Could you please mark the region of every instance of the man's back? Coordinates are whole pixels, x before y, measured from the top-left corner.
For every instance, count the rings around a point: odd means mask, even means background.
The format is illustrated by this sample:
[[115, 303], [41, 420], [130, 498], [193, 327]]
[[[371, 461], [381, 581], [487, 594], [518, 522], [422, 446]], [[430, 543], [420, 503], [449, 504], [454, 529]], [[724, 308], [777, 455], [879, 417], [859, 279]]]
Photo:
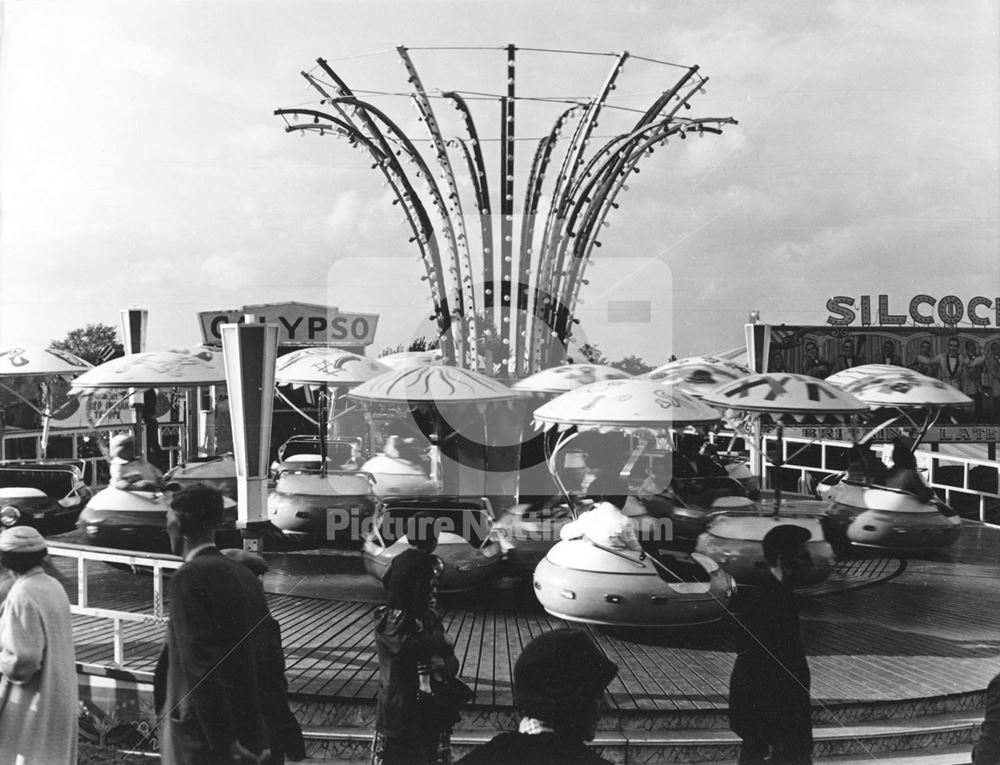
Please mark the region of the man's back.
[[255, 752], [264, 749], [267, 736], [263, 717], [259, 670], [265, 661], [267, 607], [260, 584], [244, 565], [223, 557], [214, 547], [197, 553], [175, 573], [170, 585], [170, 617], [161, 665], [157, 668], [157, 702], [166, 725], [163, 737], [163, 762], [189, 762], [193, 746], [206, 745], [214, 752], [222, 752], [235, 739]]

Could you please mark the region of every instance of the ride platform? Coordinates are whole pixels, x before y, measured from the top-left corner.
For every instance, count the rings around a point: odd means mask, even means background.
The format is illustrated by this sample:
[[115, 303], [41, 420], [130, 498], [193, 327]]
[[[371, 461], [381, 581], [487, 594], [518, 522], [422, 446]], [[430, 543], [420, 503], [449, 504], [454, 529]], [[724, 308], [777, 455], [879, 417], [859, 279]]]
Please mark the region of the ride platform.
[[[981, 719], [985, 684], [1000, 670], [1000, 609], [994, 608], [996, 580], [1000, 572], [1000, 530], [968, 524], [955, 547], [906, 559], [863, 551], [839, 564], [833, 578], [800, 601], [803, 636], [811, 667], [818, 756], [850, 753], [843, 742], [872, 751], [854, 728], [872, 721], [909, 722], [912, 731], [894, 732], [881, 748], [901, 748], [899, 737], [925, 736], [928, 728], [914, 723], [931, 715], [944, 718], [936, 745], [962, 746], [975, 739], [975, 719]], [[363, 760], [373, 721], [379, 671], [372, 636], [372, 614], [381, 601], [381, 585], [363, 575], [360, 558], [340, 554], [287, 554], [268, 556], [273, 569], [263, 578], [272, 612], [282, 626], [289, 686], [299, 719], [309, 735], [312, 756], [344, 761]], [[734, 756], [736, 741], [729, 732], [726, 716], [729, 677], [734, 659], [732, 619], [698, 627], [648, 630], [584, 627], [621, 670], [608, 689], [608, 706], [597, 741], [611, 759], [631, 762], [721, 760]], [[566, 624], [546, 614], [535, 601], [529, 582], [501, 579], [482, 591], [442, 600], [438, 608], [462, 666], [461, 675], [477, 694], [456, 737], [457, 751], [512, 725], [511, 679], [513, 663], [531, 637]], [[91, 606], [148, 612], [149, 579], [109, 568], [90, 577]], [[128, 668], [142, 675], [152, 672], [161, 642], [163, 626], [151, 623], [124, 626]], [[76, 615], [74, 622], [78, 662], [106, 664], [113, 660], [113, 644], [106, 623]], [[66, 567], [67, 584], [72, 586], [76, 571]]]

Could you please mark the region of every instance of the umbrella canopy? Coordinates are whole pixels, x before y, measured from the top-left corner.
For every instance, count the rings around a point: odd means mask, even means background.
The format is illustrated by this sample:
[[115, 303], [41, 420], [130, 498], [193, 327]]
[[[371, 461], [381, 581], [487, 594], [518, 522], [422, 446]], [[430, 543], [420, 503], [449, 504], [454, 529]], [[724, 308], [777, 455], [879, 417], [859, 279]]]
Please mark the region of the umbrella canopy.
[[871, 364], [847, 369], [826, 378], [826, 382], [852, 394], [871, 407], [918, 408], [930, 408], [952, 406], [964, 406], [972, 403], [972, 399], [951, 385], [947, 383], [904, 367], [889, 365]]
[[9, 377], [30, 376], [34, 377], [49, 376], [71, 377], [82, 373], [93, 367], [90, 363], [68, 352], [56, 349], [25, 346], [13, 346], [0, 351], [0, 377]]
[[670, 384], [639, 378], [621, 380], [610, 380], [594, 383], [563, 394], [538, 408], [534, 415], [534, 420], [546, 429], [558, 426], [576, 426], [580, 429], [608, 431], [618, 429], [663, 428], [715, 422], [721, 419], [718, 412]]
[[383, 356], [378, 359], [379, 363], [383, 364], [392, 369], [397, 369], [414, 366], [430, 366], [428, 365], [440, 366], [444, 364], [443, 353], [439, 348], [438, 350], [401, 352], [390, 354]]
[[614, 367], [590, 364], [569, 364], [543, 370], [516, 382], [511, 386], [519, 392], [530, 394], [559, 394], [600, 381], [618, 379], [630, 379], [631, 375]]
[[791, 419], [800, 421], [808, 416], [815, 416], [821, 419], [836, 419], [841, 415], [855, 415], [868, 411], [868, 406], [853, 395], [831, 385], [828, 381], [805, 375], [777, 372], [753, 374], [725, 384], [706, 393], [702, 400], [707, 403], [720, 408], [749, 413], [768, 414], [775, 419]]
[[344, 387], [358, 385], [380, 375], [390, 371], [390, 367], [377, 361], [340, 349], [324, 347], [312, 347], [299, 350], [280, 357], [277, 361], [275, 379], [278, 384], [292, 385], [296, 387], [306, 386], [313, 389], [327, 386]]
[[707, 392], [723, 384], [753, 374], [750, 369], [734, 361], [708, 356], [697, 356], [677, 360], [666, 364], [644, 375], [646, 378], [674, 384], [686, 393], [700, 398]]
[[349, 397], [372, 402], [397, 403], [482, 403], [512, 400], [517, 396], [513, 391], [493, 379], [469, 370], [446, 366], [411, 366], [390, 371], [363, 383], [349, 393]]
[[74, 380], [73, 391], [105, 389], [176, 387], [223, 384], [226, 380], [222, 354], [219, 350], [204, 346], [198, 346], [187, 351], [147, 352], [127, 355], [94, 367]]

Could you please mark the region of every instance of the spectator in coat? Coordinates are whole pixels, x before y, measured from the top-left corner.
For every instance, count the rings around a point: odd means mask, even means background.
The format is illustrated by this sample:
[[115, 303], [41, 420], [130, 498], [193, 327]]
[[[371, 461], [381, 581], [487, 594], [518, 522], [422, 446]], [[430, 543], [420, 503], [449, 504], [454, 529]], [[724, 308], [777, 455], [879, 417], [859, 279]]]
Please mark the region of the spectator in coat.
[[[265, 719], [268, 731], [269, 765], [282, 765], [286, 760], [299, 761], [305, 758], [305, 747], [301, 727], [289, 707], [287, 681], [285, 675], [285, 661], [280, 624], [269, 614], [262, 627], [266, 636], [266, 649], [265, 662], [260, 672], [262, 680], [262, 695], [265, 702]], [[231, 548], [222, 551], [225, 556], [244, 565], [259, 580], [269, 570], [269, 564], [260, 556], [244, 550]]]
[[375, 641], [379, 662], [379, 686], [376, 710], [376, 727], [371, 756], [371, 765], [447, 765], [451, 762], [450, 739], [457, 712], [443, 708], [434, 695], [435, 674], [444, 679], [456, 678], [458, 663], [435, 610], [436, 585], [444, 564], [433, 553], [437, 545], [438, 531], [432, 517], [422, 512], [408, 519], [406, 537], [411, 547], [395, 557], [383, 578], [387, 593], [387, 604], [375, 612]]
[[61, 584], [43, 571], [42, 562], [47, 553], [45, 541], [36, 529], [25, 526], [16, 526], [0, 532], [0, 565], [14, 573], [15, 579], [0, 612], [0, 762], [22, 765], [75, 765], [77, 758], [78, 716], [78, 691], [69, 600]]
[[170, 581], [170, 618], [154, 681], [154, 697], [160, 729], [161, 761], [165, 765], [237, 763], [258, 765], [269, 760], [268, 701], [263, 697], [269, 690], [262, 668], [267, 666], [269, 612], [260, 583], [245, 565], [223, 555], [214, 544], [214, 530], [223, 515], [223, 496], [213, 489], [198, 485], [176, 493], [167, 512], [167, 529], [173, 551], [185, 559]]
[[813, 567], [807, 543], [811, 536], [810, 530], [791, 524], [779, 524], [766, 533], [762, 542], [764, 559], [769, 567], [768, 580], [751, 594], [738, 619], [737, 645], [738, 653], [730, 681], [730, 726], [743, 740], [739, 761], [741, 765], [757, 763], [800, 765], [811, 763], [812, 733], [810, 714], [810, 672], [801, 637], [798, 613], [791, 587]]
[[515, 664], [513, 672], [513, 700], [515, 709], [521, 717], [517, 732], [502, 733], [475, 749], [459, 761], [459, 765], [596, 765], [609, 762], [587, 747], [584, 742], [593, 740], [601, 714], [602, 699], [606, 688], [618, 671], [618, 667], [607, 659], [587, 633], [578, 630], [558, 629], [540, 635], [525, 645]]

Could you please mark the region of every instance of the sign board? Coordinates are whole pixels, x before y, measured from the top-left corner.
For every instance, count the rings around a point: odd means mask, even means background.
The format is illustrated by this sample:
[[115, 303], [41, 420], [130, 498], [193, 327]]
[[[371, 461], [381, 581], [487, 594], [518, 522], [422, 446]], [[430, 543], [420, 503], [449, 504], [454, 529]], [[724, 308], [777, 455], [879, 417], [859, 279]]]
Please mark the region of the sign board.
[[[956, 425], [950, 424], [931, 427], [920, 442], [930, 444], [995, 443], [1000, 441], [1000, 425]], [[867, 428], [844, 426], [811, 426], [789, 427], [785, 426], [784, 431], [785, 437], [790, 437], [851, 442], [859, 439], [867, 433]], [[888, 427], [878, 432], [872, 440], [873, 443], [890, 443], [894, 438], [901, 437], [913, 440], [918, 434], [917, 428], [905, 427]]]
[[278, 344], [283, 347], [327, 346], [351, 348], [372, 345], [380, 315], [343, 313], [338, 308], [306, 303], [291, 302], [287, 303], [250, 305], [238, 309], [209, 311], [198, 313], [203, 340], [206, 345], [221, 345], [221, 326], [228, 323], [236, 324], [244, 323], [246, 314], [253, 315], [260, 323], [272, 323], [278, 326]]
[[859, 319], [862, 326], [905, 326], [908, 322], [920, 326], [932, 326], [939, 322], [944, 325], [953, 328], [965, 321], [975, 327], [1000, 327], [1000, 297], [975, 296], [966, 301], [954, 295], [946, 295], [939, 299], [927, 294], [919, 294], [910, 299], [906, 313], [901, 312], [902, 306], [891, 306], [888, 294], [881, 294], [876, 296], [861, 295], [857, 301], [851, 296], [834, 296], [827, 300], [826, 307], [830, 314], [825, 323], [833, 326], [849, 326]]
[[748, 324], [747, 331], [749, 361], [755, 371], [800, 373], [822, 378], [849, 368], [866, 364], [888, 364], [905, 367], [948, 383], [973, 399], [971, 407], [950, 410], [940, 426], [926, 436], [929, 442], [992, 442], [997, 440], [997, 427], [1000, 423], [1000, 328], [973, 326], [815, 326]]

